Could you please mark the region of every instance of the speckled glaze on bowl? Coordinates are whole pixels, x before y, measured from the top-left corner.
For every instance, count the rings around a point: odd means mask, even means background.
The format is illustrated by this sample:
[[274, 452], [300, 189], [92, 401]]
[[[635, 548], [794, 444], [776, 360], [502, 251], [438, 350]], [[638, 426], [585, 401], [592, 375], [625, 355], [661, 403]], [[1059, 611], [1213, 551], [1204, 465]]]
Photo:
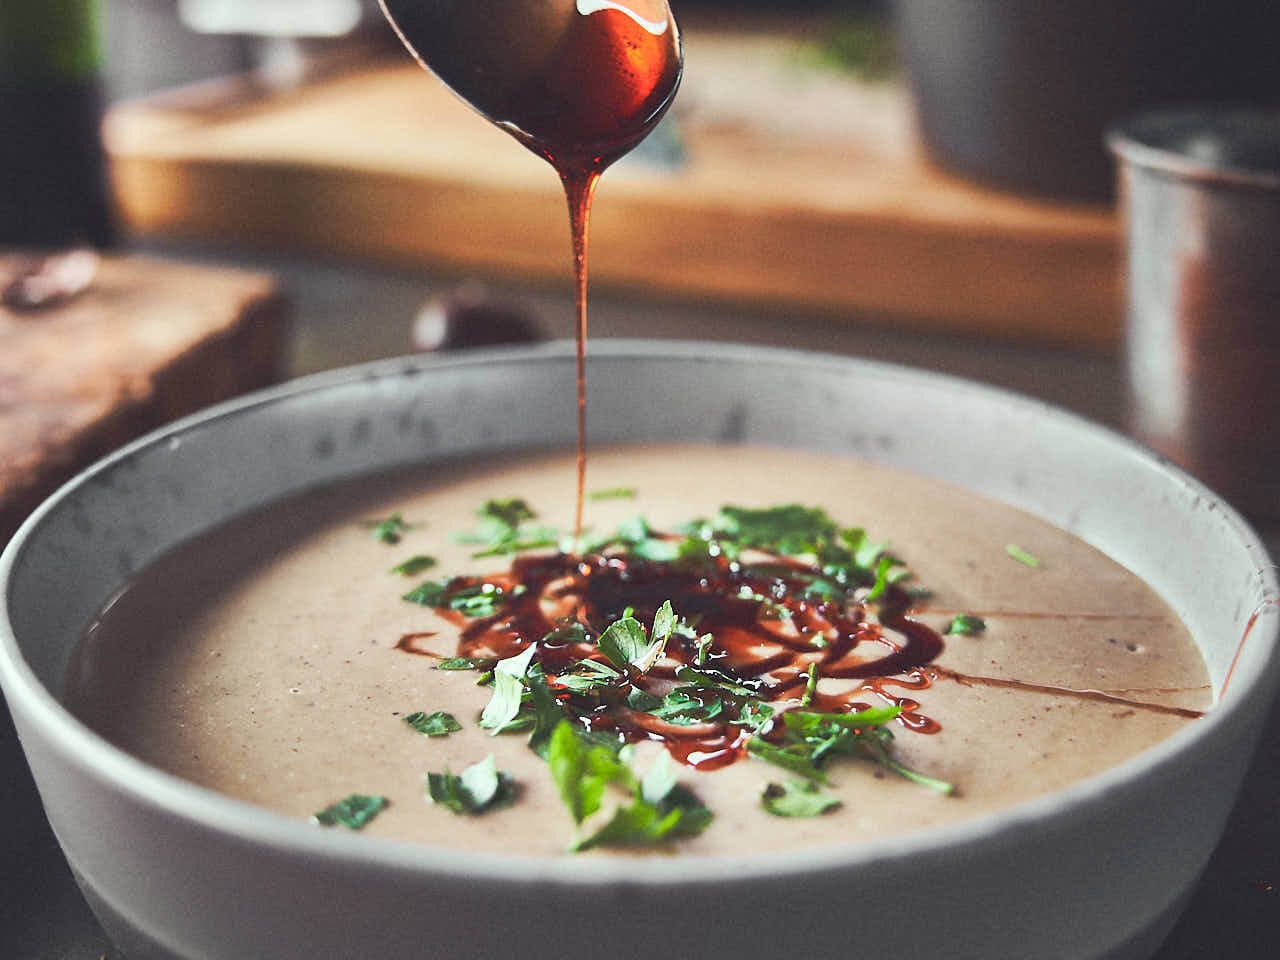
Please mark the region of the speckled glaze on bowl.
[[476, 855], [329, 832], [203, 790], [149, 767], [107, 744], [64, 711], [57, 699], [69, 654], [87, 620], [109, 596], [158, 553], [242, 512], [310, 487], [400, 465], [508, 450], [569, 446], [573, 441], [572, 352], [568, 344], [381, 363], [284, 385], [191, 417], [129, 446], [74, 479], [31, 516], [0, 559], [0, 678], [51, 822], [90, 903], [133, 960], [149, 958], [522, 958], [526, 960], [704, 958], [843, 957], [855, 952], [953, 960], [1141, 959], [1155, 950], [1217, 842], [1279, 676], [1277, 583], [1263, 546], [1236, 514], [1202, 486], [1123, 439], [1043, 404], [950, 378], [829, 356], [717, 345], [608, 341], [593, 345], [589, 369], [591, 434], [595, 442], [675, 440], [784, 445], [850, 454], [942, 477], [1045, 517], [1097, 546], [1147, 580], [1187, 622], [1204, 652], [1220, 700], [1208, 716], [1117, 769], [997, 815], [873, 843], [789, 854], [722, 857], [530, 858]]

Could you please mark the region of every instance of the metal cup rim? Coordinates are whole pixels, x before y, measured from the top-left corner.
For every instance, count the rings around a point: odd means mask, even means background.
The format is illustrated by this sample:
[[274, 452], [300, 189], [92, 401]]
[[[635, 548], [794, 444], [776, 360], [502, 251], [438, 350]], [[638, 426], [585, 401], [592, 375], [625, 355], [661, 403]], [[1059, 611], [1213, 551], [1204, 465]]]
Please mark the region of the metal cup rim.
[[1280, 110], [1241, 106], [1199, 105], [1145, 111], [1125, 118], [1111, 125], [1104, 136], [1107, 147], [1124, 165], [1190, 181], [1269, 191], [1280, 191], [1280, 166], [1271, 169], [1225, 160], [1218, 161], [1189, 154], [1177, 144], [1177, 139], [1199, 130], [1227, 139], [1244, 124], [1259, 124], [1269, 128], [1280, 156]]

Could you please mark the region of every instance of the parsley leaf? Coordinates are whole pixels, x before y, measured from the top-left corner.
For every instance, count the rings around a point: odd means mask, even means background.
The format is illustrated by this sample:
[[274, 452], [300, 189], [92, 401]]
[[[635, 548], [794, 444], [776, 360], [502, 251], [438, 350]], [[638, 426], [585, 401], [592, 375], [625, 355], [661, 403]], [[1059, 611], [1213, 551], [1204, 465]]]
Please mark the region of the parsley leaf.
[[760, 681], [748, 679], [738, 680], [718, 670], [711, 668], [683, 665], [676, 670], [676, 678], [686, 683], [736, 698], [757, 698]]
[[462, 729], [461, 725], [452, 714], [442, 711], [436, 711], [430, 714], [419, 711], [408, 714], [403, 720], [420, 733], [429, 737], [441, 737]]
[[546, 759], [551, 736], [556, 727], [565, 719], [565, 711], [550, 690], [541, 669], [529, 671], [526, 677], [530, 700], [533, 708], [533, 728], [528, 745], [533, 752]]
[[577, 661], [570, 670], [557, 676], [556, 680], [559, 685], [575, 693], [583, 693], [610, 685], [624, 675], [607, 664], [594, 660]]
[[766, 726], [770, 724], [774, 714], [774, 708], [769, 704], [762, 701], [748, 700], [741, 705], [736, 719], [729, 722], [750, 728], [757, 732], [763, 732]]
[[665, 601], [656, 613], [650, 636], [646, 637], [643, 626], [633, 616], [625, 615], [609, 625], [600, 636], [597, 642], [600, 650], [619, 669], [632, 671], [641, 675], [649, 671], [661, 655], [676, 624], [677, 619], [669, 601]]
[[1041, 565], [1041, 561], [1036, 557], [1017, 545], [1011, 543], [1006, 545], [1006, 553], [1013, 559], [1031, 568], [1037, 568]]
[[437, 662], [435, 669], [449, 671], [482, 670], [487, 670], [491, 668], [493, 661], [481, 658], [459, 657], [453, 657]]
[[449, 608], [460, 612], [470, 618], [484, 618], [496, 615], [502, 604], [505, 592], [500, 586], [486, 582], [465, 587], [455, 592], [448, 600]]
[[802, 695], [801, 702], [801, 706], [809, 706], [812, 702], [816, 691], [818, 679], [818, 666], [816, 662], [810, 664], [807, 673], [807, 679], [805, 689]]
[[439, 581], [426, 581], [402, 596], [403, 600], [425, 606], [438, 607], [443, 604], [450, 578]]
[[836, 528], [829, 516], [821, 508], [808, 508], [795, 503], [762, 509], [754, 509], [730, 506], [723, 507], [714, 522], [714, 527], [744, 547], [762, 549], [790, 555], [814, 552], [821, 542], [831, 537]]
[[360, 830], [390, 804], [386, 797], [360, 794], [352, 794], [330, 805], [312, 816], [312, 822], [321, 826], [341, 825], [353, 830]]
[[596, 832], [577, 841], [571, 848], [576, 853], [598, 846], [628, 846], [654, 844], [666, 838], [678, 824], [683, 814], [679, 808], [673, 808], [664, 813], [656, 806], [637, 799], [630, 803], [617, 807], [609, 820]]
[[677, 772], [669, 752], [662, 750], [640, 781], [640, 796], [648, 803], [655, 805], [662, 803], [677, 785]]
[[480, 718], [479, 725], [495, 734], [513, 728], [509, 725], [515, 720], [520, 711], [525, 689], [524, 678], [536, 649], [532, 644], [519, 655], [498, 661], [493, 668], [493, 693]]
[[446, 769], [443, 773], [427, 773], [427, 792], [431, 801], [444, 806], [457, 814], [480, 814], [514, 798], [514, 783], [506, 773], [497, 770], [494, 757], [491, 753], [486, 759], [465, 769], [461, 775], [455, 776]]
[[415, 526], [406, 522], [398, 511], [381, 520], [368, 522], [367, 526], [371, 527], [374, 539], [385, 544], [394, 545], [399, 543], [403, 534]]
[[628, 766], [619, 760], [615, 751], [606, 746], [587, 742], [569, 720], [562, 720], [550, 735], [546, 757], [552, 777], [566, 806], [577, 824], [599, 810], [607, 784], [616, 782], [630, 786], [635, 780]]
[[775, 783], [768, 783], [761, 797], [762, 805], [767, 812], [779, 817], [800, 818], [816, 817], [842, 805], [839, 799], [821, 790], [816, 783], [806, 780], [789, 780], [780, 785]]
[[578, 840], [571, 848], [576, 852], [599, 846], [627, 846], [650, 845], [699, 833], [711, 822], [712, 814], [692, 793], [677, 782], [675, 769], [668, 753], [663, 751], [638, 784], [625, 764], [626, 775], [618, 777], [616, 781], [631, 785], [633, 792], [632, 800], [616, 807], [608, 820], [593, 833]]
[[472, 532], [454, 535], [458, 542], [480, 545], [484, 548], [472, 554], [474, 558], [511, 554], [525, 550], [556, 546], [559, 539], [558, 532], [550, 527], [529, 524], [537, 515], [524, 499], [517, 498], [487, 500], [477, 511], [478, 523]]
[[588, 494], [588, 499], [592, 501], [600, 501], [614, 499], [634, 499], [636, 496], [636, 490], [632, 487], [621, 486], [617, 487], [593, 491]]
[[[452, 586], [458, 578], [447, 578], [436, 581], [426, 581], [402, 596], [403, 600], [421, 605], [439, 608], [444, 607], [457, 611], [470, 618], [483, 618], [493, 616], [499, 612], [507, 594], [500, 585], [487, 582], [475, 583], [452, 590]], [[513, 597], [523, 590], [518, 586], [512, 592]]]
[[828, 782], [825, 775], [818, 767], [813, 758], [813, 751], [801, 745], [782, 747], [757, 736], [748, 741], [748, 752], [754, 756], [813, 781], [824, 784]]
[[986, 624], [983, 618], [973, 615], [961, 613], [952, 618], [944, 630], [944, 634], [951, 635], [974, 635], [985, 631]]
[[700, 666], [705, 664], [710, 653], [714, 638], [711, 633], [705, 633], [698, 638], [696, 644], [695, 665]]
[[895, 759], [889, 750], [894, 736], [884, 725], [902, 713], [897, 706], [873, 708], [850, 714], [813, 712], [794, 710], [783, 714], [785, 733], [785, 746], [756, 747], [761, 741], [755, 737], [747, 746], [753, 754], [812, 779], [822, 781], [804, 769], [804, 763], [817, 772], [829, 757], [839, 755], [862, 756], [905, 778], [941, 793], [949, 794], [954, 791], [953, 785], [910, 769]]
[[417, 554], [391, 569], [392, 573], [404, 576], [412, 576], [423, 572], [435, 566], [437, 562], [435, 558], [429, 555]]

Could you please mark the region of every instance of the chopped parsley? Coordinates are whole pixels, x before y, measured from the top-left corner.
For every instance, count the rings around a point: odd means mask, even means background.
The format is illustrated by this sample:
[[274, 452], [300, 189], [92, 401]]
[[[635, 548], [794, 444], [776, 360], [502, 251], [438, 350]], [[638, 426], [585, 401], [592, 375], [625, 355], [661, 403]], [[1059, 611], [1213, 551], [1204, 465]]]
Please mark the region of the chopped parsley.
[[630, 793], [629, 799], [618, 804], [600, 826], [575, 841], [570, 849], [580, 851], [599, 846], [637, 846], [652, 845], [699, 833], [711, 822], [712, 815], [691, 792], [678, 783], [669, 754], [663, 751], [642, 779], [638, 779], [618, 751], [586, 740], [569, 721], [564, 720], [555, 729], [550, 739], [547, 761], [562, 798], [576, 823], [581, 824], [602, 809], [606, 788], [615, 785]]
[[975, 615], [961, 613], [953, 617], [944, 630], [944, 634], [951, 635], [971, 636], [984, 632], [986, 628], [986, 623], [984, 619]]
[[761, 802], [764, 809], [775, 816], [793, 818], [806, 818], [819, 816], [841, 806], [841, 801], [832, 795], [823, 791], [817, 784], [810, 780], [788, 780], [782, 784], [768, 783], [761, 796]]
[[1020, 563], [1032, 568], [1038, 568], [1041, 564], [1040, 559], [1017, 545], [1011, 543], [1006, 545], [1006, 553], [1013, 559]]
[[791, 504], [763, 509], [754, 509], [731, 506], [723, 507], [713, 523], [714, 529], [742, 547], [762, 549], [792, 555], [816, 552], [821, 544], [832, 536], [836, 525], [822, 509]]
[[340, 825], [352, 830], [360, 830], [376, 817], [379, 813], [390, 804], [386, 797], [374, 795], [352, 794], [330, 805], [312, 816], [312, 822], [318, 825], [327, 827]]
[[636, 496], [636, 491], [634, 487], [621, 486], [617, 487], [593, 491], [588, 494], [588, 499], [592, 501], [601, 501], [613, 499], [634, 499]]
[[403, 600], [425, 606], [439, 607], [443, 604], [450, 579], [440, 581], [426, 581], [403, 595]]
[[817, 663], [811, 663], [808, 668], [806, 686], [801, 699], [801, 706], [807, 707], [812, 703], [816, 690], [819, 676]]
[[384, 544], [393, 545], [397, 544], [401, 541], [402, 535], [415, 526], [404, 520], [401, 514], [397, 512], [381, 520], [368, 522], [367, 526], [371, 528], [374, 539]]
[[517, 498], [487, 500], [477, 512], [478, 522], [472, 531], [454, 536], [458, 542], [476, 545], [482, 548], [471, 555], [475, 558], [512, 554], [525, 550], [555, 547], [559, 544], [559, 535], [556, 529], [531, 523], [537, 515], [524, 499]]
[[[426, 581], [403, 595], [402, 600], [420, 605], [454, 610], [470, 618], [483, 618], [493, 616], [499, 612], [508, 593], [499, 585], [487, 582], [474, 583], [456, 587], [461, 579], [447, 577], [436, 581]], [[521, 588], [516, 587], [513, 596]]]
[[580, 823], [600, 809], [606, 785], [619, 782], [628, 787], [633, 786], [635, 778], [629, 767], [618, 758], [618, 751], [603, 745], [587, 742], [568, 720], [562, 720], [552, 732], [546, 759], [561, 798], [576, 823]]
[[420, 733], [429, 737], [442, 737], [462, 729], [461, 725], [452, 714], [442, 711], [436, 711], [429, 714], [419, 711], [408, 714], [403, 720]]
[[514, 727], [520, 713], [525, 694], [524, 678], [537, 648], [531, 645], [519, 655], [498, 661], [493, 668], [493, 693], [480, 718], [479, 725], [495, 734], [520, 727], [517, 723]]
[[503, 588], [495, 584], [485, 582], [464, 587], [450, 593], [447, 604], [450, 609], [460, 612], [470, 618], [482, 618], [494, 616], [499, 612], [505, 595]]
[[899, 706], [867, 709], [856, 713], [821, 713], [798, 710], [788, 711], [782, 715], [783, 737], [781, 743], [772, 743], [757, 736], [747, 745], [750, 754], [818, 783], [827, 783], [823, 767], [831, 757], [844, 755], [866, 758], [905, 778], [941, 793], [949, 794], [954, 791], [953, 785], [910, 769], [896, 760], [889, 751], [894, 736], [884, 725], [901, 714]]
[[437, 561], [434, 557], [423, 554], [417, 554], [391, 569], [391, 572], [403, 576], [411, 576], [419, 574], [435, 566]]
[[650, 633], [646, 636], [643, 626], [633, 616], [625, 616], [611, 623], [601, 634], [598, 641], [599, 648], [616, 668], [642, 675], [648, 672], [662, 654], [676, 624], [676, 618], [669, 600], [664, 602], [656, 613]]
[[[861, 759], [945, 794], [953, 786], [910, 769], [894, 758], [889, 723], [902, 713], [897, 706], [836, 713], [817, 711], [818, 687], [833, 644], [857, 643], [866, 618], [862, 605], [878, 603], [882, 622], [891, 626], [916, 588], [895, 586], [911, 576], [900, 560], [861, 527], [840, 528], [822, 509], [793, 504], [761, 509], [725, 505], [718, 514], [663, 533], [654, 530], [642, 516], [632, 517], [612, 532], [574, 541], [537, 522], [537, 514], [523, 498], [486, 500], [471, 531], [456, 538], [477, 546], [476, 558], [558, 546], [563, 555], [534, 559], [532, 576], [459, 577], [424, 581], [403, 596], [406, 601], [460, 614], [478, 622], [467, 626], [475, 651], [519, 651], [502, 659], [460, 656], [438, 662], [438, 670], [473, 670], [490, 694], [477, 722], [492, 735], [525, 733], [530, 750], [542, 758], [577, 830], [570, 850], [661, 844], [700, 833], [713, 815], [678, 778], [679, 767], [665, 748], [641, 775], [633, 769], [631, 740], [677, 736], [670, 728], [689, 727], [689, 735], [717, 737], [792, 775], [764, 786], [760, 803], [771, 816], [816, 817], [841, 804], [826, 789], [833, 757]], [[490, 757], [460, 773], [429, 773], [426, 784], [430, 800], [460, 814], [478, 814], [512, 798], [515, 786]], [[779, 689], [764, 664], [777, 644], [768, 634], [786, 629], [798, 679]], [[426, 736], [445, 736], [462, 728], [453, 715], [412, 713], [404, 721]], [[569, 601], [541, 638], [525, 635], [532, 602], [535, 616], [548, 596]], [[618, 571], [592, 603], [576, 603], [573, 584], [599, 570]], [[434, 567], [435, 559], [419, 553], [392, 570], [405, 577]], [[972, 634], [986, 627], [979, 617], [960, 613], [946, 631]], [[683, 620], [668, 599], [656, 605], [666, 591], [695, 612]], [[631, 498], [634, 489], [599, 490], [592, 499]], [[722, 627], [761, 637], [759, 646], [719, 631]], [[571, 584], [549, 594], [547, 584]]]
[[459, 775], [454, 775], [446, 769], [443, 773], [428, 773], [426, 778], [427, 794], [432, 802], [446, 807], [455, 813], [472, 815], [479, 814], [510, 801], [514, 798], [515, 786], [509, 775], [497, 769], [494, 757], [490, 755], [483, 760], [467, 768]]

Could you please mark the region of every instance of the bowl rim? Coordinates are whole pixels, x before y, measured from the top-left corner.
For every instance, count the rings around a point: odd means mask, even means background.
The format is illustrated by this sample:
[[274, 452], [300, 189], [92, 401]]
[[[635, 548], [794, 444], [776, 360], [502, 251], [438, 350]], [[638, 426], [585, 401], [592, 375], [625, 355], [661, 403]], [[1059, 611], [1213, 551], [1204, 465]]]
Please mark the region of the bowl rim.
[[66, 763], [163, 814], [214, 830], [234, 841], [350, 867], [446, 875], [456, 880], [547, 884], [575, 888], [607, 882], [662, 886], [751, 881], [858, 868], [933, 852], [1015, 841], [1022, 829], [1046, 825], [1064, 813], [1081, 812], [1105, 802], [1111, 792], [1159, 771], [1233, 721], [1262, 685], [1280, 679], [1277, 666], [1280, 631], [1280, 578], [1260, 538], [1234, 509], [1198, 481], [1133, 440], [1071, 412], [1008, 390], [945, 374], [874, 360], [783, 348], [678, 340], [617, 339], [592, 342], [589, 355], [612, 358], [730, 359], [741, 362], [768, 357], [771, 361], [927, 383], [1033, 411], [1108, 444], [1154, 468], [1178, 487], [1215, 505], [1220, 518], [1253, 559], [1263, 599], [1254, 614], [1260, 629], [1249, 641], [1270, 647], [1262, 668], [1232, 680], [1230, 699], [1217, 699], [1204, 717], [1118, 765], [1059, 790], [992, 813], [878, 839], [764, 853], [635, 857], [576, 857], [476, 852], [315, 828], [312, 824], [204, 788], [145, 763], [105, 740], [66, 710], [22, 657], [8, 611], [13, 572], [45, 516], [104, 471], [194, 428], [287, 400], [357, 382], [512, 362], [562, 362], [573, 355], [573, 341], [474, 350], [457, 357], [415, 356], [384, 359], [310, 375], [228, 400], [154, 430], [90, 465], [54, 492], [25, 520], [0, 555], [0, 688], [13, 713], [23, 712]]

